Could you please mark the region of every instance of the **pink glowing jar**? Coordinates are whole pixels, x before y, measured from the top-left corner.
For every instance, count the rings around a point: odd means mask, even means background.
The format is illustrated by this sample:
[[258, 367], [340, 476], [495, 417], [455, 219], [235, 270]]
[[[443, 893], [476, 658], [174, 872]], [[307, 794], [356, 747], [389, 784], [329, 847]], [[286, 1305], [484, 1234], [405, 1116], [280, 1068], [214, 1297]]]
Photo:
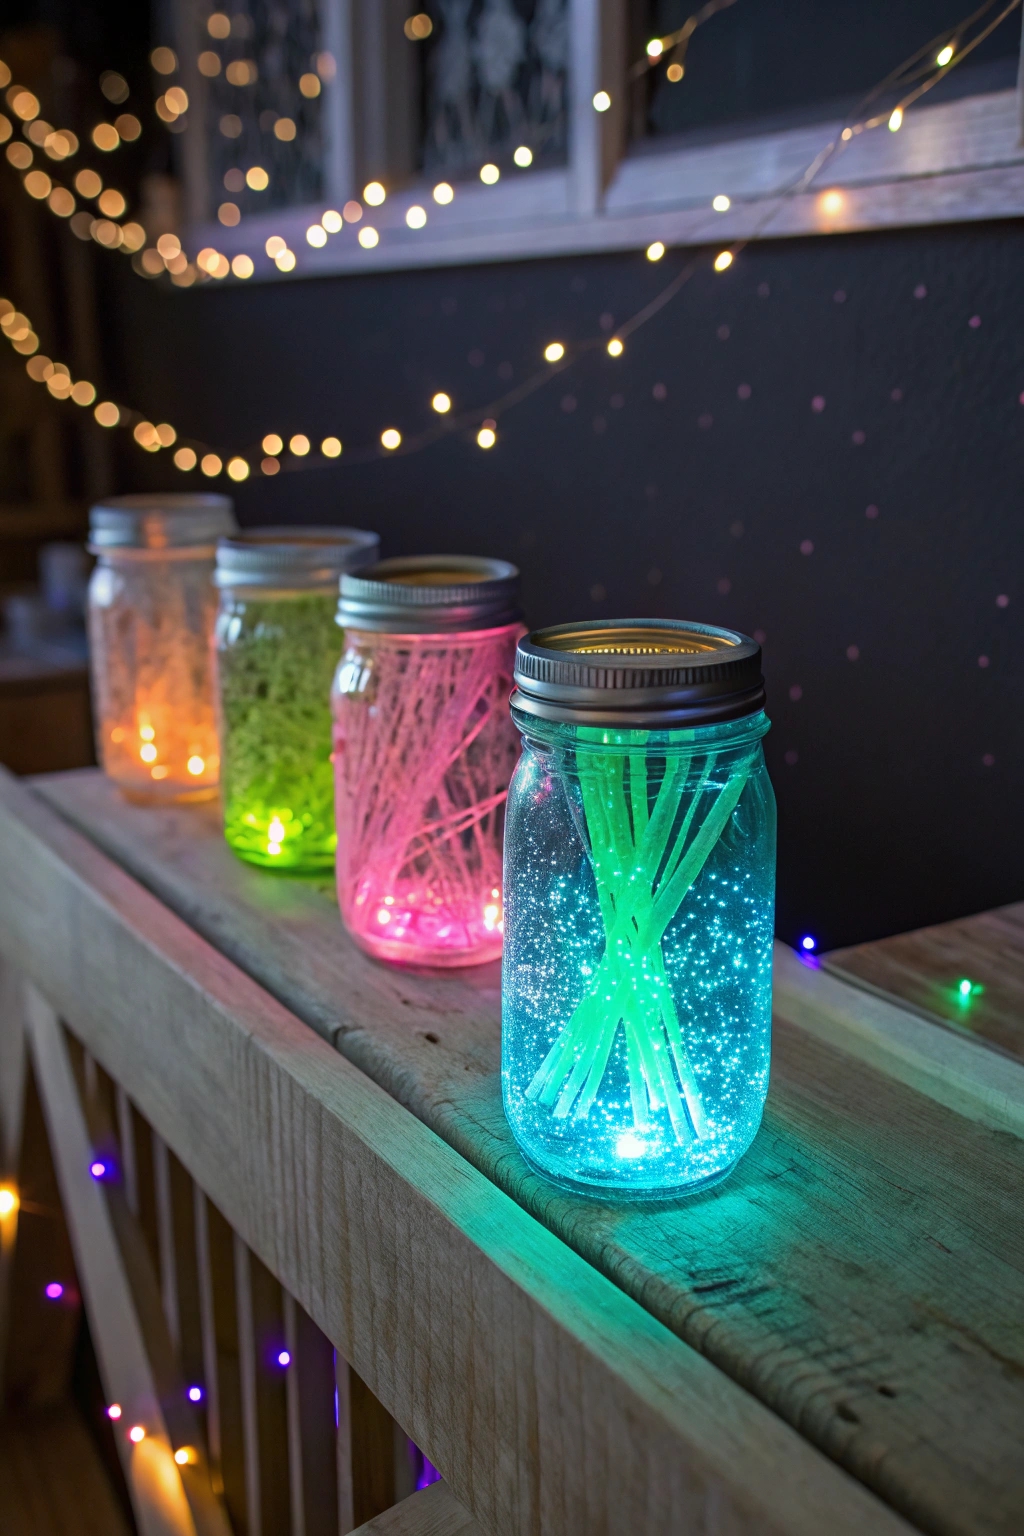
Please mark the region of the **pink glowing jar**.
[[338, 622], [345, 630], [345, 646], [332, 689], [338, 892], [342, 920], [358, 944], [373, 955], [394, 962], [439, 967], [469, 966], [498, 957], [502, 946], [502, 856], [505, 796], [520, 748], [507, 709], [517, 640], [525, 632], [519, 618], [519, 572], [505, 562], [471, 557], [431, 556], [388, 560], [341, 578]]

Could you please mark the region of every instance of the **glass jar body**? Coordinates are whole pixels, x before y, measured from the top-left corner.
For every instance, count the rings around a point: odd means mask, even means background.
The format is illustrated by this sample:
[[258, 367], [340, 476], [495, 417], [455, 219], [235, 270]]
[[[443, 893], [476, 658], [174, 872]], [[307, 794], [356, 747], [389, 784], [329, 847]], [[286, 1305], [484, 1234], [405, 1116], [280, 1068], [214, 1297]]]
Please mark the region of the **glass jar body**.
[[335, 620], [336, 590], [299, 590], [222, 587], [215, 633], [218, 712], [221, 748], [221, 788], [226, 842], [242, 859], [263, 866], [307, 873], [334, 867], [335, 838], [331, 757], [330, 689], [341, 639]]
[[219, 756], [214, 707], [211, 647], [217, 596], [212, 585], [213, 550], [207, 549], [122, 549], [103, 552], [89, 582], [88, 622], [98, 755], [106, 773], [130, 795], [149, 800], [213, 798], [218, 784]]
[[724, 725], [662, 732], [615, 731], [543, 722], [514, 711], [525, 745], [510, 788], [506, 819], [502, 1044], [504, 1108], [518, 1145], [538, 1172], [583, 1193], [640, 1199], [677, 1198], [724, 1179], [754, 1138], [762, 1115], [769, 1075], [775, 864], [775, 803], [760, 745], [769, 724], [763, 714]]
[[338, 897], [343, 922], [361, 947], [381, 958], [404, 963], [448, 967], [476, 964], [500, 955], [502, 940], [501, 870], [505, 796], [519, 746], [507, 708], [515, 648], [523, 627], [517, 623], [490, 630], [436, 635], [402, 635], [349, 629], [333, 692]]

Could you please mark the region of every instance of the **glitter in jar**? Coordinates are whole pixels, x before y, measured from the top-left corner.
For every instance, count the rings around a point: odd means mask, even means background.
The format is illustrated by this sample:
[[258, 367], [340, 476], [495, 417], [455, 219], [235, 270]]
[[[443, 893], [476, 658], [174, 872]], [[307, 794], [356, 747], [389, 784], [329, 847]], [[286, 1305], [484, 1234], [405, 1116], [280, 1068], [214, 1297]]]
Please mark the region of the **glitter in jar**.
[[[776, 812], [760, 744], [769, 724], [761, 708], [728, 722], [662, 730], [605, 728], [546, 718], [516, 706], [513, 717], [523, 733], [523, 752], [509, 791], [505, 852], [505, 937], [503, 991], [503, 1095], [506, 1114], [521, 1151], [541, 1174], [585, 1194], [626, 1198], [672, 1198], [713, 1185], [730, 1172], [756, 1135], [766, 1097], [769, 1070]], [[515, 705], [529, 699], [517, 662]], [[759, 676], [759, 649], [741, 637], [748, 649]]]

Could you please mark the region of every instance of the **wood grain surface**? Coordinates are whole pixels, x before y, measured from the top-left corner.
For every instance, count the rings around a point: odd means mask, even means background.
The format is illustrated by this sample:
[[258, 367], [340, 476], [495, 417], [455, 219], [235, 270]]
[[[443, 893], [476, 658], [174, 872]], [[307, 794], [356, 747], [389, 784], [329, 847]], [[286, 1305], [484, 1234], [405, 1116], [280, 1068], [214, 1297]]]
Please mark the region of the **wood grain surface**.
[[[832, 952], [823, 958], [823, 966], [832, 974], [901, 1003], [959, 1033], [1024, 1063], [1024, 902], [959, 920]], [[972, 982], [972, 990], [964, 996], [959, 987], [964, 980]]]
[[427, 1456], [489, 1536], [677, 1536], [682, 1530], [728, 1536], [895, 1535], [908, 1529], [903, 1519], [567, 1246], [107, 857], [8, 775], [0, 773], [0, 870], [18, 874], [0, 881], [0, 950], [37, 985], [101, 1069], [111, 1073], [249, 1248], [267, 1265]]
[[502, 1113], [499, 1089], [499, 980], [496, 966], [444, 977], [383, 968], [360, 954], [342, 933], [328, 883], [274, 878], [238, 862], [223, 846], [214, 807], [151, 810], [129, 805], [96, 773], [40, 781], [38, 792], [205, 937], [644, 1307], [924, 1529], [944, 1533], [1017, 1532], [1024, 1503], [1024, 1341], [1019, 1300], [1024, 1291], [1024, 1237], [1018, 1217], [1024, 1144], [975, 1124], [776, 1018], [772, 1087], [763, 1130], [735, 1175], [718, 1192], [675, 1206], [617, 1207], [567, 1196], [529, 1172], [516, 1150]]
[[352, 1536], [482, 1536], [480, 1528], [443, 1482], [438, 1482], [424, 1490], [413, 1494], [386, 1512], [363, 1524], [354, 1532]]

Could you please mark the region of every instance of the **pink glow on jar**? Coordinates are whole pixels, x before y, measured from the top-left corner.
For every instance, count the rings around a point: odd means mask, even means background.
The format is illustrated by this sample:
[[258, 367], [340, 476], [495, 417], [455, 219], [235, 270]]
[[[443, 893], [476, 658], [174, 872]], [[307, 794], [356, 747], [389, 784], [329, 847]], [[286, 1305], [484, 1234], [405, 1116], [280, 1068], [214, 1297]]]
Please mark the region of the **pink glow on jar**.
[[[518, 619], [498, 624], [489, 621], [515, 613], [519, 574], [498, 562], [447, 559], [386, 562], [370, 571], [343, 577], [339, 622], [345, 625], [345, 647], [332, 690], [338, 894], [342, 920], [358, 944], [372, 955], [393, 962], [440, 967], [469, 966], [499, 957], [502, 946], [502, 857], [505, 798], [519, 748], [507, 709], [516, 644], [524, 629]], [[399, 632], [397, 627], [451, 624], [461, 617], [462, 627], [430, 632]], [[378, 590], [360, 613], [357, 599], [374, 586]], [[353, 618], [396, 629], [361, 628]], [[401, 590], [380, 596], [384, 585]], [[470, 628], [476, 616], [486, 627]]]

